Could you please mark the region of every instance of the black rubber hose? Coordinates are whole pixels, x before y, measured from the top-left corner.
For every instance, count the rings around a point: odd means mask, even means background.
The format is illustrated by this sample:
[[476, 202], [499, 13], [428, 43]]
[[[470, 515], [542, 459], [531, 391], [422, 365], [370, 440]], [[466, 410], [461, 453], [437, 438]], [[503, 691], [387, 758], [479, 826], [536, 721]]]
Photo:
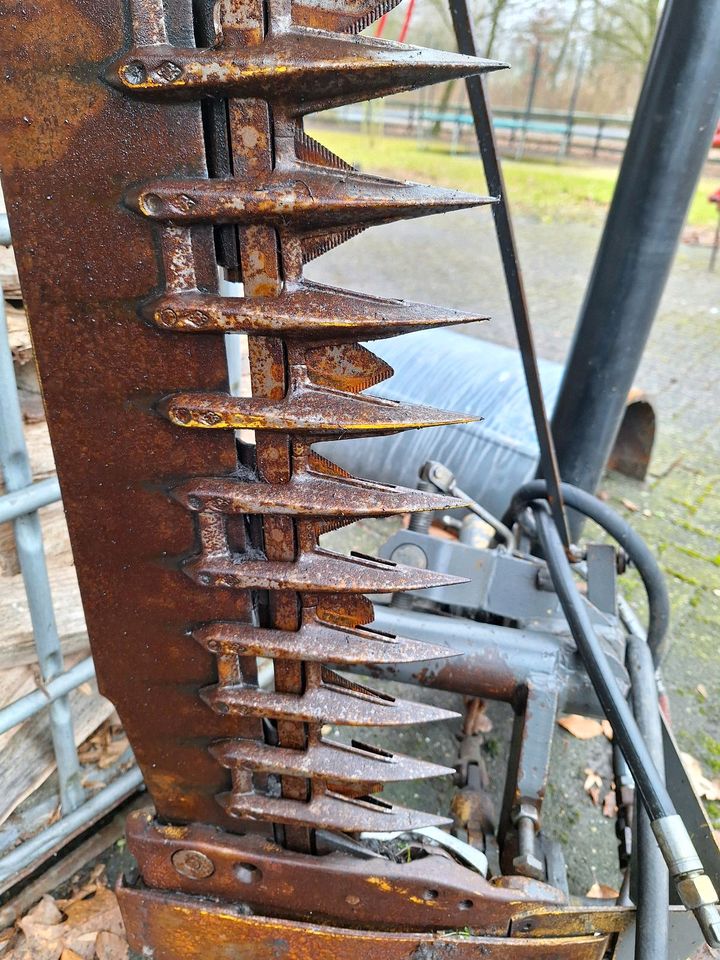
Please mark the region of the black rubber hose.
[[656, 820], [676, 815], [674, 804], [657, 770], [629, 706], [622, 694], [581, 598], [562, 544], [546, 504], [537, 502], [532, 504], [539, 539], [554, 586], [577, 647], [596, 693], [635, 780], [639, 792], [651, 819]]
[[[562, 492], [566, 504], [600, 525], [625, 551], [640, 575], [647, 594], [649, 613], [647, 640], [655, 666], [659, 665], [667, 650], [667, 635], [670, 619], [670, 600], [665, 579], [655, 558], [647, 545], [637, 532], [615, 511], [591, 494], [570, 484], [562, 483]], [[514, 495], [504, 520], [509, 525], [532, 500], [547, 499], [547, 483], [542, 480], [535, 480], [522, 485]]]
[[[637, 913], [636, 917], [635, 960], [667, 960], [669, 929], [669, 874], [652, 829], [647, 811], [639, 804], [636, 809]], [[651, 654], [644, 639], [631, 635], [627, 642], [626, 662], [632, 686], [632, 706], [637, 723], [660, 776], [664, 779], [664, 753], [657, 687]]]

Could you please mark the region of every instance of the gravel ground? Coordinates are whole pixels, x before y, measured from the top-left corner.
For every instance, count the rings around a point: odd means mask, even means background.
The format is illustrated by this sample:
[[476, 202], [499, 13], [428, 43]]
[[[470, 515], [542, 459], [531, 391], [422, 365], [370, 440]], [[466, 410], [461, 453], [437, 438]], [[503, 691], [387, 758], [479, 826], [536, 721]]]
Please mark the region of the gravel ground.
[[[658, 416], [658, 436], [649, 475], [643, 484], [611, 473], [602, 484], [612, 504], [629, 516], [657, 553], [669, 578], [673, 607], [673, 646], [664, 666], [676, 731], [682, 747], [700, 759], [708, 775], [720, 775], [720, 680], [718, 643], [720, 623], [720, 409], [715, 386], [720, 375], [717, 326], [720, 315], [720, 275], [707, 272], [708, 250], [683, 245], [679, 251], [636, 382], [650, 395]], [[376, 228], [325, 256], [307, 271], [315, 279], [381, 295], [410, 298], [490, 313], [493, 321], [466, 330], [467, 334], [514, 346], [514, 337], [489, 211], [481, 210]], [[561, 362], [567, 352], [600, 235], [600, 227], [579, 223], [551, 224], [520, 217], [516, 225], [539, 354]], [[584, 893], [595, 880], [615, 886], [618, 882], [613, 825], [591, 802], [582, 789], [586, 766], [598, 771], [607, 790], [611, 774], [609, 748], [604, 738], [583, 742], [558, 729], [545, 816], [545, 830], [566, 845], [573, 892]], [[397, 749], [446, 761], [452, 755], [453, 729], [439, 725], [394, 736]], [[509, 721], [507, 708], [496, 704], [489, 711], [496, 727], [489, 737], [488, 760], [496, 793], [500, 791]], [[396, 800], [444, 812], [449, 787], [422, 783], [395, 795]], [[373, 549], [388, 535], [377, 525], [335, 534], [337, 548]], [[631, 582], [626, 590], [631, 599], [640, 600], [637, 584]], [[437, 695], [422, 691], [421, 696], [435, 703]], [[710, 804], [711, 815], [719, 816], [720, 809]]]

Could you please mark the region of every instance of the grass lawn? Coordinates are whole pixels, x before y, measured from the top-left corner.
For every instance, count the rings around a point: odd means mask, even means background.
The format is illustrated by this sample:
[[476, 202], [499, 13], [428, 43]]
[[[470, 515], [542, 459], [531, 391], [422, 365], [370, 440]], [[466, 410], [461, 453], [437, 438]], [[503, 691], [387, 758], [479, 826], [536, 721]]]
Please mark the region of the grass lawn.
[[[378, 135], [372, 139], [365, 133], [307, 123], [308, 131], [334, 152], [364, 171], [481, 193], [486, 192], [481, 164], [475, 154], [451, 154], [446, 144], [429, 142], [418, 146], [414, 138]], [[504, 160], [504, 168], [508, 194], [513, 211], [537, 217], [544, 221], [594, 221], [603, 219], [611, 198], [617, 173], [616, 168], [581, 164]], [[715, 208], [706, 198], [719, 185], [706, 177], [701, 180], [691, 206], [688, 222], [693, 227], [713, 226], [718, 216]]]

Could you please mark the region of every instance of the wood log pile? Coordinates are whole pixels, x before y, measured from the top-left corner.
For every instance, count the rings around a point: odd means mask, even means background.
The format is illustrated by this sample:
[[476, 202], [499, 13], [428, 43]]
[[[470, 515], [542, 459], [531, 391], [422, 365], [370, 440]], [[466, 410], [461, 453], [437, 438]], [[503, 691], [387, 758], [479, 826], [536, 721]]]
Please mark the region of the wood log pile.
[[[39, 687], [39, 674], [29, 610], [16, 550], [12, 523], [0, 524], [0, 708]], [[21, 293], [12, 251], [0, 247], [0, 280], [4, 295], [10, 343], [23, 416], [25, 437], [34, 481], [54, 475], [54, 461], [35, 367], [31, 340], [22, 304]], [[54, 503], [39, 510], [56, 619], [66, 666], [71, 666], [89, 654], [88, 640], [66, 523], [61, 503]], [[19, 805], [50, 777], [55, 767], [47, 715], [44, 711], [0, 737], [0, 825], [6, 822]], [[113, 713], [112, 705], [98, 694], [94, 684], [86, 684], [71, 695], [77, 745], [86, 741]], [[0, 495], [6, 491], [0, 470]]]

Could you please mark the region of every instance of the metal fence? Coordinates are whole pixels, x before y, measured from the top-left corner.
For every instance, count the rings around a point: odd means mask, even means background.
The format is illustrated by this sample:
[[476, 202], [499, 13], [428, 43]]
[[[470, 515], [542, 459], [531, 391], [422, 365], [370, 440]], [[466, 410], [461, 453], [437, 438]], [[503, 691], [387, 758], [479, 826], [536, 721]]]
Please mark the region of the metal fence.
[[[623, 156], [632, 122], [632, 116], [604, 115], [581, 112], [556, 111], [535, 107], [531, 110], [496, 107], [493, 111], [493, 124], [502, 153], [519, 160], [526, 154], [550, 156], [560, 159], [574, 155], [585, 158], [604, 158], [609, 162]], [[331, 109], [320, 115], [323, 123], [362, 127], [371, 125], [392, 133], [415, 136], [420, 141], [442, 135], [449, 136], [451, 153], [459, 148], [466, 134], [468, 142], [474, 143], [474, 121], [467, 107], [462, 104], [436, 105], [429, 101], [415, 101], [398, 96], [360, 106], [354, 105]], [[707, 160], [710, 169], [720, 165], [720, 150], [713, 150]]]
[[[65, 671], [52, 599], [38, 510], [60, 499], [60, 487], [55, 477], [34, 483], [23, 429], [23, 421], [9, 340], [3, 293], [0, 286], [0, 472], [4, 479], [6, 493], [0, 497], [0, 523], [12, 522], [18, 559], [24, 583], [33, 631], [40, 677], [37, 689], [0, 709], [0, 734], [4, 733], [41, 711], [47, 712], [56, 762], [60, 819], [9, 849], [0, 849], [0, 891], [7, 889], [30, 872], [67, 842], [107, 814], [142, 785], [142, 777], [136, 766], [121, 773], [98, 792], [89, 795], [81, 784], [81, 769], [75, 741], [69, 693], [94, 677], [93, 659], [89, 656]], [[9, 246], [11, 242], [7, 217], [0, 214], [0, 245]]]

